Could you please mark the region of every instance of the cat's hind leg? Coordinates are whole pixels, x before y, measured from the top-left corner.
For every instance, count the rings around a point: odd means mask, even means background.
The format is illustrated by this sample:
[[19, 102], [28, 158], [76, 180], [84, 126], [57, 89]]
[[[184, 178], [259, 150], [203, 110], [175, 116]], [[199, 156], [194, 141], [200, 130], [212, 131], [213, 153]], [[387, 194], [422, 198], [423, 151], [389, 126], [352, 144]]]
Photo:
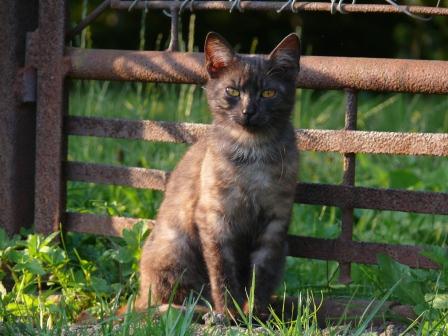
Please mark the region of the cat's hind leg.
[[159, 235], [145, 245], [140, 265], [140, 291], [135, 304], [136, 310], [144, 310], [150, 305], [156, 305], [172, 303], [182, 305], [192, 292], [207, 298], [209, 290], [206, 272], [204, 264], [200, 257], [200, 253], [195, 253], [195, 248], [183, 237], [175, 237], [175, 239], [163, 240], [163, 236]]

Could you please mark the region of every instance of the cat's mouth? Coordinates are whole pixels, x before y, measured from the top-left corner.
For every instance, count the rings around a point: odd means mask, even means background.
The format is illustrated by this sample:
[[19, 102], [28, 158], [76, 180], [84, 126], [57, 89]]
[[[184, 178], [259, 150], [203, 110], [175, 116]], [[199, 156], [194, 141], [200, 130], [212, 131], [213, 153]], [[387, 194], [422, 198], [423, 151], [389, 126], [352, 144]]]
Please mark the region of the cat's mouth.
[[243, 115], [239, 117], [236, 121], [238, 124], [247, 130], [252, 132], [257, 131], [261, 129], [265, 126], [266, 123], [261, 120], [260, 119], [256, 114], [251, 114], [253, 115]]

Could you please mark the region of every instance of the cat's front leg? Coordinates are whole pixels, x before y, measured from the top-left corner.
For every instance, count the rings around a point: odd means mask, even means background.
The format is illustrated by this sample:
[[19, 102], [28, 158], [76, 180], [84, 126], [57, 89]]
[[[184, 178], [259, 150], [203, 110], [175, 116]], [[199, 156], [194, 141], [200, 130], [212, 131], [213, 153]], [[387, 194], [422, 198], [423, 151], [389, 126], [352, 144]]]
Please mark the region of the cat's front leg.
[[235, 318], [234, 300], [240, 307], [243, 303], [243, 295], [240, 284], [238, 282], [236, 272], [236, 265], [235, 256], [232, 247], [232, 242], [231, 237], [225, 234], [223, 227], [227, 226], [223, 217], [216, 213], [212, 214], [209, 213], [206, 220], [198, 221], [199, 233], [202, 245], [204, 258], [207, 267], [214, 310], [221, 313], [229, 314]]
[[[257, 247], [251, 254], [251, 266], [252, 276], [255, 276], [255, 294], [254, 300], [255, 312], [260, 315], [266, 315], [269, 302], [272, 295], [279, 283], [282, 276], [287, 250], [286, 236], [289, 219], [283, 218], [278, 218], [270, 221], [262, 235], [257, 240]], [[244, 305], [244, 310], [247, 314], [249, 310], [249, 302], [246, 301]], [[251, 288], [251, 283], [248, 283], [247, 288]]]

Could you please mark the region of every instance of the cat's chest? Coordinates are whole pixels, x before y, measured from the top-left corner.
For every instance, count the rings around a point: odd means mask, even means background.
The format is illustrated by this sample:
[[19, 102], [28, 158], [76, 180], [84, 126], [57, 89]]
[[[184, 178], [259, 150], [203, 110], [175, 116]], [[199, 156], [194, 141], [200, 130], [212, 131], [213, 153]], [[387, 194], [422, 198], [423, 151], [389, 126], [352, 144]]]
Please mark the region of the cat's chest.
[[274, 208], [280, 197], [284, 186], [282, 182], [281, 167], [276, 167], [269, 165], [256, 163], [252, 164], [233, 167], [233, 172], [225, 182], [220, 194], [220, 198], [227, 213], [233, 213], [240, 218], [244, 216], [257, 216], [261, 213], [265, 213]]
[[204, 212], [203, 216], [208, 212], [217, 214], [224, 219], [222, 228], [228, 228], [233, 235], [238, 232], [245, 234], [255, 234], [264, 229], [268, 222], [284, 211], [288, 212], [288, 204], [292, 202], [292, 197], [295, 187], [295, 164], [292, 156], [286, 156], [278, 162], [272, 162], [268, 163], [259, 161], [242, 164], [233, 162], [211, 151], [207, 151], [201, 169], [201, 183], [198, 209]]
[[232, 184], [239, 189], [242, 193], [246, 193], [255, 197], [260, 197], [266, 192], [275, 190], [276, 188], [275, 180], [279, 178], [278, 173], [274, 169], [263, 164], [252, 164], [238, 167], [235, 170], [234, 179]]
[[285, 151], [280, 160], [267, 161], [265, 160], [254, 160], [251, 162], [241, 162], [229, 159], [230, 157], [216, 151], [207, 151], [203, 163], [201, 171], [201, 198], [213, 201], [215, 205], [224, 210], [227, 214], [230, 212], [234, 213], [247, 212], [253, 214], [264, 208], [273, 208], [283, 196], [286, 190], [294, 188], [295, 182], [295, 168], [296, 163], [295, 156]]

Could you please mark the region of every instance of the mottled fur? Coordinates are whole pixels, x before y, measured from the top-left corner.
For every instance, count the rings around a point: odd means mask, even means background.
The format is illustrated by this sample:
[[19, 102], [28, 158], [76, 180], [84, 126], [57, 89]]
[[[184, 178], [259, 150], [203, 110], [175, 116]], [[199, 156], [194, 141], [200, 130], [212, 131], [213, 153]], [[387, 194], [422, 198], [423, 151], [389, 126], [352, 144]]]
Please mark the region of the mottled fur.
[[[246, 302], [253, 270], [256, 275], [255, 305], [259, 312], [264, 312], [270, 297], [281, 279], [287, 246], [285, 240], [294, 197], [297, 169], [297, 154], [295, 136], [290, 117], [294, 105], [296, 79], [299, 68], [299, 39], [294, 33], [286, 37], [269, 56], [243, 56], [235, 54], [224, 39], [213, 32], [207, 36], [205, 47], [206, 63], [209, 79], [205, 89], [210, 109], [215, 119], [210, 132], [190, 148], [170, 177], [154, 229], [144, 246], [140, 265], [141, 279], [140, 293], [135, 308], [139, 310], [146, 308], [148, 304], [162, 304], [168, 302], [173, 290], [177, 286], [174, 303], [181, 305], [191, 291], [199, 293], [212, 304], [215, 311], [225, 313], [233, 310], [228, 293], [242, 306], [248, 306]], [[261, 97], [260, 92], [267, 89], [276, 90], [276, 96], [268, 98]], [[226, 91], [229, 86], [240, 91], [240, 97], [230, 96]]]

